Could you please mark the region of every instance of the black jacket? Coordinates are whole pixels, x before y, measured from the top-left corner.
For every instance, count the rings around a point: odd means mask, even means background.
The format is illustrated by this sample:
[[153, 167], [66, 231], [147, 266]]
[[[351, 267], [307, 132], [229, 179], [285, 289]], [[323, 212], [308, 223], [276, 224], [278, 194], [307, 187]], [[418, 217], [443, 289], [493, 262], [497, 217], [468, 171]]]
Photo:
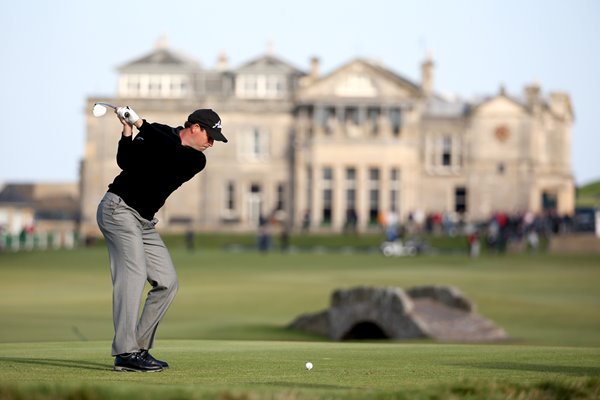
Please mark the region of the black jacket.
[[109, 191], [121, 197], [127, 205], [135, 209], [145, 219], [152, 220], [155, 214], [164, 204], [170, 194], [204, 168], [206, 164], [206, 159], [203, 153], [192, 148], [182, 145], [179, 135], [180, 128], [175, 128], [156, 123], [149, 123], [144, 120], [137, 136], [122, 137], [119, 142], [117, 156], [117, 163], [122, 171], [109, 186]]

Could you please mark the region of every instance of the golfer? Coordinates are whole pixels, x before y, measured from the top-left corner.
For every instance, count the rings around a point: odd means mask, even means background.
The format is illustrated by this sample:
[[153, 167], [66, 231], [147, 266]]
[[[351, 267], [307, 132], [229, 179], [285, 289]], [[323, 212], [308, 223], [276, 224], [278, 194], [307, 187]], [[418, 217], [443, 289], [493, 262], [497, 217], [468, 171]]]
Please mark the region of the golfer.
[[[142, 120], [130, 107], [122, 107], [114, 110], [123, 126], [121, 139], [118, 144], [117, 163], [122, 171], [108, 187], [108, 191], [100, 202], [97, 212], [97, 221], [108, 247], [113, 287], [113, 317], [115, 334], [112, 346], [112, 354], [115, 358], [114, 369], [118, 371], [154, 372], [168, 368], [168, 363], [154, 358], [149, 352], [153, 345], [157, 327], [172, 302], [178, 288], [178, 281], [175, 269], [167, 249], [155, 227], [158, 221], [154, 216], [172, 192], [204, 169], [207, 161], [203, 152], [213, 146], [215, 141], [228, 142], [221, 132], [221, 121], [217, 113], [209, 109], [199, 109], [190, 114], [183, 127], [174, 127]], [[139, 308], [146, 280], [151, 286], [139, 318]], [[139, 133], [133, 138], [133, 126], [138, 127]]]

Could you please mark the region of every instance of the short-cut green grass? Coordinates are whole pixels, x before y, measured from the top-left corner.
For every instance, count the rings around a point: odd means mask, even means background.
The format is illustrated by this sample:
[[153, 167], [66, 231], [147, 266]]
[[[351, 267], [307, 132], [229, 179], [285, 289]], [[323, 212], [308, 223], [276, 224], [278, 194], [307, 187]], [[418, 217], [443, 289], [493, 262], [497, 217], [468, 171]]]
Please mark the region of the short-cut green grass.
[[[173, 245], [172, 254], [180, 279], [180, 291], [159, 330], [155, 355], [169, 361], [173, 368], [155, 375], [111, 372], [110, 341], [112, 337], [111, 288], [107, 251], [103, 248], [0, 254], [0, 272], [3, 284], [0, 296], [0, 399], [114, 399], [201, 399], [208, 398], [241, 399], [267, 398], [278, 399], [493, 398], [599, 398], [600, 392], [600, 256], [588, 255], [492, 255], [473, 260], [461, 255], [392, 258], [370, 253], [336, 254], [229, 253], [214, 249], [191, 252]], [[425, 284], [455, 285], [477, 304], [479, 312], [507, 330], [511, 338], [508, 342], [486, 345], [438, 343], [427, 341], [338, 343], [285, 328], [298, 314], [326, 309], [333, 289], [358, 285], [410, 287]], [[312, 371], [303, 370], [308, 359], [316, 365]]]
[[[450, 398], [454, 397], [506, 399], [510, 393], [521, 393], [521, 398], [556, 398], [562, 392], [587, 398], [600, 395], [600, 382], [596, 379], [600, 374], [600, 348], [477, 345], [376, 343], [331, 343], [275, 341], [168, 340], [159, 342], [156, 355], [169, 360], [173, 367], [161, 373], [146, 374], [113, 372], [106, 352], [109, 342], [29, 343], [26, 348], [16, 344], [0, 344], [3, 390], [9, 393], [54, 393], [56, 398], [71, 397], [111, 399], [193, 399], [216, 398], [249, 399], [259, 398], [278, 399], [375, 399]], [[309, 372], [303, 367], [308, 359], [315, 367]]]

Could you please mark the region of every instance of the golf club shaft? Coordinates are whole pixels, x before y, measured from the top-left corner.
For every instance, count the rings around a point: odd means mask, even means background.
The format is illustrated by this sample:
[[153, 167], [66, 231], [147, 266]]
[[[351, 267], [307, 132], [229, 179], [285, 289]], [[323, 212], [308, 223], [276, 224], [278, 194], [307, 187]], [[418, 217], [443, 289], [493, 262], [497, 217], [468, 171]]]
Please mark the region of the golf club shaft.
[[98, 102], [94, 104], [100, 105], [111, 108], [115, 110], [118, 109], [116, 108], [118, 107], [111, 104], [102, 102]]
[[[111, 108], [115, 110], [117, 110], [118, 107], [108, 103], [100, 102], [98, 102], [94, 104], [96, 105], [100, 105]], [[125, 118], [128, 118], [129, 116], [129, 112], [125, 112], [124, 115]]]

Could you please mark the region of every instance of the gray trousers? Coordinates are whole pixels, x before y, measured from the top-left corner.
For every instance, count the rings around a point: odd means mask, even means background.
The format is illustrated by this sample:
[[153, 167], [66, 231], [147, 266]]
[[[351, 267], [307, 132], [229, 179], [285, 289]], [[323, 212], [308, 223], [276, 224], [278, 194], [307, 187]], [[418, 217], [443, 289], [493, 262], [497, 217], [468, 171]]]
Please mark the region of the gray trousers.
[[[113, 288], [113, 318], [115, 334], [112, 346], [112, 354], [115, 355], [137, 351], [141, 349], [150, 349], [153, 345], [156, 329], [174, 298], [178, 288], [178, 281], [175, 269], [168, 251], [155, 227], [157, 220], [149, 221], [141, 217], [137, 211], [127, 205], [118, 195], [108, 192], [99, 204], [97, 212], [97, 222], [107, 244], [109, 254]], [[139, 311], [146, 280], [151, 285], [140, 317]]]

